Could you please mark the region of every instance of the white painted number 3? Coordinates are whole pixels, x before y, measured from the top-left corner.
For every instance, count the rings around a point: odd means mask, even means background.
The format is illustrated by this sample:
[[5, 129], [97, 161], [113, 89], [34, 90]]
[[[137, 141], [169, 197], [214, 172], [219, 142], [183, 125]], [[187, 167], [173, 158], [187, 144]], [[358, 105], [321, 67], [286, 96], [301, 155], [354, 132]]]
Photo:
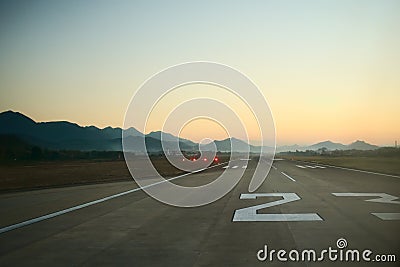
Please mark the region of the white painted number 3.
[[314, 213], [305, 213], [283, 214], [261, 214], [257, 213], [258, 210], [271, 207], [276, 206], [295, 201], [300, 200], [300, 198], [297, 194], [293, 193], [256, 193], [252, 194], [241, 194], [240, 199], [255, 199], [259, 197], [283, 197], [283, 199], [270, 202], [258, 205], [240, 209], [236, 210], [234, 214], [233, 221], [254, 221], [252, 222], [259, 221], [321, 221], [323, 220], [318, 214]]
[[[371, 202], [390, 204], [400, 204], [399, 198], [385, 193], [331, 193], [334, 195], [340, 197], [374, 197], [371, 199], [364, 200], [366, 201]], [[385, 221], [390, 220], [400, 220], [400, 213], [387, 213], [375, 212], [371, 214]]]

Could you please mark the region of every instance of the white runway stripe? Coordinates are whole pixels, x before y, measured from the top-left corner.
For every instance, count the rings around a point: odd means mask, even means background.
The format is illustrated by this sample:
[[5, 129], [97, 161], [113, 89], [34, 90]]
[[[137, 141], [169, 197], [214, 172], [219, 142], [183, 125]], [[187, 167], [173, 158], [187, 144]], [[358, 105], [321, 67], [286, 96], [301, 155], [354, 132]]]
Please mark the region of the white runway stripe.
[[243, 169], [246, 169], [247, 167], [247, 165], [242, 166]]
[[[385, 176], [389, 177], [400, 178], [400, 176], [399, 175], [395, 175], [382, 173], [369, 171], [356, 169], [351, 168], [343, 167], [333, 165], [323, 164], [319, 164], [322, 165], [324, 167], [336, 168], [338, 169], [352, 171], [363, 173], [371, 174], [376, 175]], [[299, 162], [298, 160], [297, 162]]]
[[334, 168], [345, 170], [358, 172], [370, 174], [384, 176], [398, 178], [400, 178], [400, 176], [396, 175], [394, 175], [382, 173], [375, 172], [362, 170], [355, 169], [344, 167], [336, 166], [332, 165], [328, 165], [324, 164], [324, 166]]
[[285, 173], [283, 172], [280, 173], [282, 174], [291, 180], [295, 182], [296, 182], [296, 180]]
[[317, 168], [324, 169], [327, 167], [317, 165], [313, 166], [309, 165], [302, 166], [304, 165], [295, 165], [296, 167], [305, 169], [307, 168], [315, 169]]
[[140, 187], [113, 195], [96, 200], [79, 205], [52, 213], [35, 218], [15, 224], [0, 228], [0, 234], [19, 228], [36, 223], [42, 221], [52, 218], [74, 211], [90, 206], [100, 203], [122, 196], [138, 191], [142, 190], [142, 189], [151, 187], [155, 185], [174, 180], [180, 178], [203, 171], [207, 169], [213, 168], [221, 165], [226, 164], [226, 162], [211, 166], [207, 168], [202, 169], [174, 177], [142, 187]]
[[236, 165], [231, 168], [234, 169], [238, 168], [238, 166]]

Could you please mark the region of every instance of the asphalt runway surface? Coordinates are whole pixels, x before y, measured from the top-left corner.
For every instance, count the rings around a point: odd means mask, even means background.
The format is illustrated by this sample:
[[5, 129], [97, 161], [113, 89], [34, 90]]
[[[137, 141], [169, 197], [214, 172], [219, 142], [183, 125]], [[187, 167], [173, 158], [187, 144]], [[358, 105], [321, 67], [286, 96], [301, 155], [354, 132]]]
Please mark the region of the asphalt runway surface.
[[[275, 161], [266, 181], [253, 193], [248, 193], [248, 186], [257, 161], [235, 160], [208, 170], [174, 179], [174, 183], [187, 186], [195, 186], [210, 182], [226, 170], [234, 177], [242, 168], [246, 169], [243, 177], [235, 188], [220, 200], [205, 206], [196, 208], [177, 208], [158, 202], [136, 187], [135, 181], [38, 190], [4, 194], [0, 195], [0, 266], [376, 266], [400, 266], [400, 177], [383, 175], [310, 163], [282, 160]], [[371, 250], [365, 258], [371, 261], [345, 261], [346, 250], [360, 250], [360, 258], [365, 250]], [[337, 260], [330, 260], [326, 252], [319, 262], [320, 253], [330, 247], [337, 250]], [[316, 263], [308, 252], [304, 254], [305, 250], [316, 250]], [[65, 211], [45, 219], [40, 216]], [[286, 254], [282, 252], [278, 260], [278, 250], [285, 250]], [[86, 206], [75, 207], [101, 199]], [[391, 262], [377, 262], [383, 259]]]

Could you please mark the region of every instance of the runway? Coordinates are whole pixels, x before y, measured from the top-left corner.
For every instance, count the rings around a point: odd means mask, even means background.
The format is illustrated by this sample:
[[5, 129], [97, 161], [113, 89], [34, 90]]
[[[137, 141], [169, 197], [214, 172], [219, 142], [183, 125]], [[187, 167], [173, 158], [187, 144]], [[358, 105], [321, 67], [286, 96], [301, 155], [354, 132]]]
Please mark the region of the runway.
[[[108, 199], [69, 212], [7, 231], [0, 234], [0, 266], [266, 266], [376, 266], [399, 266], [400, 254], [400, 177], [309, 163], [284, 160], [275, 161], [266, 180], [256, 192], [248, 193], [248, 186], [257, 162], [253, 160], [236, 160], [205, 171], [180, 177], [172, 182], [187, 186], [196, 186], [210, 182], [224, 171], [233, 176], [245, 169], [245, 174], [236, 187], [224, 197], [209, 205], [197, 208], [177, 208], [160, 203], [138, 189], [134, 181], [39, 190], [4, 194], [0, 195], [0, 229], [6, 227], [101, 199]], [[312, 249], [318, 252], [329, 247], [337, 248], [337, 239], [346, 239], [348, 249], [372, 250], [371, 260], [375, 260], [374, 255], [394, 255], [397, 262], [345, 262], [325, 260], [318, 262], [288, 260], [284, 263], [278, 259], [260, 261], [256, 254], [267, 245], [269, 249], [290, 251]], [[116, 197], [106, 198], [117, 194], [121, 194]]]

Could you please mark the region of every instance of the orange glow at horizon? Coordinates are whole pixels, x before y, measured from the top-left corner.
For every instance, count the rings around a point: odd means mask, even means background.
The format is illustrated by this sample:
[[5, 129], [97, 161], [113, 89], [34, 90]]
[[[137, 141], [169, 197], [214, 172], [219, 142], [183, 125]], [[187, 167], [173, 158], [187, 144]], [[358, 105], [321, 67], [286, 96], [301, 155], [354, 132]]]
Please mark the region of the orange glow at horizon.
[[[307, 145], [326, 140], [347, 144], [359, 140], [378, 145], [393, 145], [396, 139], [400, 144], [400, 33], [400, 1], [363, 1], [363, 6], [357, 1], [293, 1], [292, 5], [284, 1], [224, 2], [210, 4], [202, 1], [184, 4], [173, 1], [167, 5], [153, 5], [151, 1], [122, 1], [117, 6], [110, 1], [99, 4], [94, 1], [79, 1], [79, 5], [69, 1], [31, 1], [28, 7], [16, 1], [8, 1], [2, 8], [0, 55], [0, 112], [8, 110], [18, 111], [37, 121], [69, 121], [83, 126], [122, 127], [126, 109], [135, 91], [146, 80], [163, 69], [185, 62], [202, 60], [216, 62], [230, 66], [245, 74], [259, 87], [269, 103], [275, 122], [277, 145]], [[247, 107], [235, 96], [215, 87], [195, 86], [177, 90], [164, 97], [151, 116], [145, 132], [162, 130], [164, 117], [181, 102], [189, 98], [212, 97], [231, 106], [243, 121], [249, 138], [255, 144], [261, 140], [257, 125]], [[185, 137], [194, 140], [204, 137], [219, 139], [223, 136], [216, 127], [205, 121], [197, 121], [184, 131]], [[232, 136], [245, 140], [235, 127]], [[163, 129], [177, 136], [177, 129]]]

